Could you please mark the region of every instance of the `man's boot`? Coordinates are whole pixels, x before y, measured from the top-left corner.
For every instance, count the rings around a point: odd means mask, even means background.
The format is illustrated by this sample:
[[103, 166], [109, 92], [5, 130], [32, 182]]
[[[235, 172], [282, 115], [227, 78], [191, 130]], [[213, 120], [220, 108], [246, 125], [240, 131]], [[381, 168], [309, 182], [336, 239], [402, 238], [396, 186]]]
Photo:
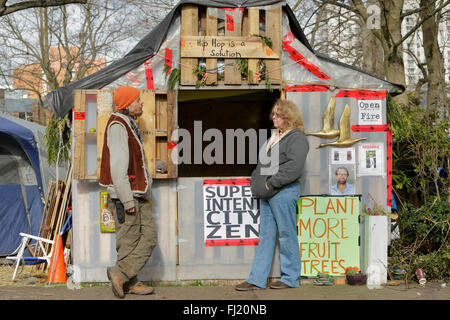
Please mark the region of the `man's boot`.
[[124, 298], [125, 294], [124, 293], [123, 286], [123, 282], [118, 275], [113, 272], [112, 268], [108, 267], [107, 270], [107, 274], [108, 278], [110, 281], [112, 286], [112, 290], [115, 296], [119, 298]]
[[145, 295], [152, 294], [154, 290], [152, 287], [144, 285], [143, 283], [139, 282], [138, 282], [132, 286], [128, 288], [127, 287], [126, 293], [140, 295]]

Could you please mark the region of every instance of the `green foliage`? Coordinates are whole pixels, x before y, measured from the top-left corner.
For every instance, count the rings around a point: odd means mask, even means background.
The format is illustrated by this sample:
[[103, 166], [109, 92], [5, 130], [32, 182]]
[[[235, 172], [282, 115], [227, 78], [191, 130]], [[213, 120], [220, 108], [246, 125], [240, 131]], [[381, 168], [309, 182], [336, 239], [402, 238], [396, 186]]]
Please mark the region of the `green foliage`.
[[193, 73], [196, 74], [197, 78], [196, 83], [196, 87], [197, 89], [205, 84], [202, 80], [203, 80], [204, 74], [206, 71], [206, 67], [203, 66], [199, 64], [195, 66], [193, 70]]
[[417, 268], [423, 268], [426, 274], [428, 279], [449, 277], [450, 273], [450, 249], [449, 244], [450, 222], [450, 203], [444, 199], [440, 201], [429, 197], [422, 206], [418, 208], [409, 203], [399, 212], [398, 224], [400, 231], [400, 238], [394, 240], [391, 246], [391, 255], [396, 266], [407, 271], [409, 277], [414, 279], [414, 273]]
[[410, 102], [406, 105], [398, 105], [390, 96], [388, 99], [388, 120], [393, 133], [393, 185], [401, 204], [409, 200], [411, 195], [419, 193], [421, 197], [425, 198], [429, 195], [434, 195], [438, 198], [446, 195], [448, 188], [448, 178], [439, 175], [439, 170], [443, 169], [443, 172], [449, 172], [449, 166], [448, 159], [450, 140], [449, 134], [450, 124], [449, 119], [439, 121], [435, 121], [427, 116], [426, 111], [423, 107], [417, 106]]
[[419, 267], [424, 269], [428, 279], [449, 277], [449, 258], [450, 206], [448, 199], [449, 181], [448, 176], [442, 173], [449, 172], [449, 119], [439, 119], [431, 118], [427, 113], [425, 108], [415, 105], [413, 98], [405, 105], [399, 105], [389, 96], [388, 101], [388, 119], [393, 135], [393, 188], [399, 201], [398, 224], [400, 232], [400, 238], [393, 241], [390, 247], [390, 254], [396, 267], [406, 270], [408, 279], [415, 279], [414, 271]]
[[260, 37], [262, 41], [262, 43], [272, 49], [274, 48], [271, 46], [273, 46], [272, 41], [271, 39], [262, 35], [255, 34], [251, 34], [252, 37]]
[[236, 59], [236, 62], [240, 71], [242, 77], [248, 80], [249, 82], [251, 78], [250, 76], [248, 68], [248, 59]]
[[166, 75], [165, 77], [167, 82], [167, 86], [169, 90], [174, 90], [177, 84], [179, 84], [181, 77], [181, 72], [180, 70], [175, 68], [173, 69], [171, 69], [171, 67], [165, 64], [163, 72], [167, 74]]
[[[46, 128], [44, 135], [44, 141], [45, 149], [47, 153], [47, 159], [49, 164], [53, 164], [60, 163], [70, 160], [70, 129], [71, 125], [67, 114], [62, 120], [58, 120], [54, 114]], [[62, 143], [61, 141], [59, 130], [62, 130]]]

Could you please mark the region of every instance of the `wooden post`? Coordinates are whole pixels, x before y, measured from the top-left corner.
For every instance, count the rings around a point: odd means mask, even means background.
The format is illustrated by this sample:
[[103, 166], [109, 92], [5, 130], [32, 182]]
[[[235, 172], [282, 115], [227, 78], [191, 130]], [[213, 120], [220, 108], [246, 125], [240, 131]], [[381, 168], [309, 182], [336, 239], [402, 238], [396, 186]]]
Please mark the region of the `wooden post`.
[[[241, 72], [239, 66], [238, 68], [237, 59], [224, 59], [225, 67], [225, 84], [241, 84]], [[225, 20], [225, 36], [241, 36], [241, 29], [242, 21], [237, 21], [236, 16], [239, 14], [237, 13], [233, 15], [227, 15], [233, 17], [233, 21], [228, 23]]]
[[[251, 36], [254, 35], [259, 35], [259, 9], [257, 8], [249, 8], [248, 11], [248, 30], [247, 35]], [[259, 83], [259, 82], [255, 76], [258, 71], [258, 59], [248, 59], [248, 70], [249, 78], [248, 80], [250, 84], [255, 84]]]
[[[206, 36], [217, 36], [218, 30], [218, 25], [217, 18], [216, 16], [212, 16], [210, 11], [213, 10], [219, 10], [216, 8], [209, 8], [208, 6], [206, 14]], [[208, 70], [213, 69], [213, 73], [208, 75], [207, 79], [206, 80], [206, 84], [217, 84], [217, 59], [207, 58], [206, 61], [206, 69]]]
[[[172, 134], [176, 125], [175, 104], [175, 94], [176, 94], [173, 90], [167, 91], [167, 137], [168, 147], [172, 142]], [[174, 178], [178, 176], [177, 166], [173, 163], [171, 158], [172, 148], [168, 149], [167, 167], [168, 166], [167, 178]]]
[[155, 99], [155, 95], [154, 91], [142, 90], [140, 96], [143, 103], [143, 112], [142, 116], [138, 118], [137, 123], [143, 140], [144, 150], [146, 161], [147, 168], [151, 176], [154, 177], [155, 175], [156, 142], [155, 140], [156, 132], [156, 125], [155, 121], [156, 115]]
[[[198, 36], [198, 6], [190, 4], [185, 4], [181, 9], [181, 38], [185, 35]], [[193, 68], [198, 64], [198, 59], [194, 58], [181, 58], [181, 85], [195, 85], [197, 80], [197, 76], [193, 72]]]
[[281, 41], [282, 37], [281, 32], [282, 14], [282, 10], [281, 6], [271, 10], [266, 10], [266, 36], [272, 40], [272, 50], [281, 58], [276, 60], [265, 60], [266, 68], [266, 72], [268, 72], [269, 79], [272, 83], [274, 82], [279, 83], [281, 76], [281, 63], [282, 45]]
[[85, 175], [85, 110], [85, 92], [80, 90], [74, 90], [74, 133], [75, 137], [74, 154], [73, 160], [74, 166], [74, 170], [73, 175], [74, 179], [84, 179]]
[[102, 90], [97, 92], [97, 130], [96, 134], [97, 142], [97, 166], [96, 175], [98, 180], [100, 177], [100, 171], [102, 155], [104, 140], [104, 135], [106, 130], [106, 126], [113, 111], [113, 92], [106, 90]]

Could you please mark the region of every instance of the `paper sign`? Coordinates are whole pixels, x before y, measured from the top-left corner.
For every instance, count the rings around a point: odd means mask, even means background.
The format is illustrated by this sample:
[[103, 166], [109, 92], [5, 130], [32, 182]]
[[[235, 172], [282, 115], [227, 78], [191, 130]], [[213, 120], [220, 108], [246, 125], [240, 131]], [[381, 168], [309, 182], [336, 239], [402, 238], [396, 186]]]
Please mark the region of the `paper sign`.
[[353, 148], [333, 148], [331, 149], [330, 150], [330, 164], [350, 164], [355, 163], [355, 149]]
[[113, 213], [108, 208], [108, 201], [110, 201], [109, 193], [105, 192], [100, 192], [100, 231], [103, 233], [114, 233], [115, 231], [115, 223]]
[[205, 246], [254, 245], [259, 244], [259, 226], [260, 208], [259, 199], [252, 196], [251, 192], [249, 179], [222, 179], [212, 180], [204, 180], [203, 191], [204, 217], [204, 232]]
[[360, 255], [359, 238], [360, 232], [358, 218], [360, 210], [359, 200], [359, 196], [341, 196], [337, 197], [325, 196], [301, 196], [298, 202], [298, 214], [297, 218], [298, 228], [298, 239], [302, 264], [301, 271], [301, 276], [316, 276], [318, 272], [339, 276], [345, 275], [345, 269], [349, 267], [360, 267]]
[[372, 143], [370, 144], [363, 144], [359, 146], [359, 155], [358, 175], [363, 176], [380, 176], [384, 174], [384, 143]]
[[382, 100], [357, 100], [358, 108], [358, 120], [359, 125], [377, 125], [382, 124]]

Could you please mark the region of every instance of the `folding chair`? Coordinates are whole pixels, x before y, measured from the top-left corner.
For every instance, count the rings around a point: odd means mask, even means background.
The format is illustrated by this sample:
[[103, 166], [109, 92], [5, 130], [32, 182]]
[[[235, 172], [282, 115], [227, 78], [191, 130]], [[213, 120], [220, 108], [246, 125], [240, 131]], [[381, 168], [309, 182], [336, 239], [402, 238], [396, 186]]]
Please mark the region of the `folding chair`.
[[[15, 270], [13, 274], [12, 281], [14, 281], [16, 276], [19, 265], [23, 262], [26, 264], [36, 264], [44, 262], [50, 264], [51, 254], [52, 256], [53, 245], [54, 241], [47, 239], [31, 235], [30, 234], [20, 233], [22, 240], [19, 250], [16, 256], [7, 256], [6, 259], [12, 260], [16, 261], [16, 265]], [[36, 240], [36, 246], [39, 246], [42, 251], [42, 255], [37, 257], [24, 257], [24, 252], [29, 240]], [[44, 243], [50, 244], [52, 248], [48, 254], [45, 249]]]
[[[54, 245], [53, 247], [54, 241], [40, 237], [28, 234], [23, 233], [19, 233], [22, 238], [22, 241], [18, 252], [16, 256], [7, 256], [6, 259], [12, 260], [16, 262], [15, 270], [13, 274], [12, 281], [14, 281], [16, 276], [19, 265], [23, 262], [25, 264], [32, 265], [47, 262], [47, 265], [50, 265], [50, 261], [52, 256]], [[30, 250], [28, 243], [31, 240], [35, 240], [36, 242], [35, 246], [40, 248], [42, 253], [40, 256], [36, 256], [26, 257], [23, 256], [27, 246]], [[70, 230], [72, 226], [72, 212], [70, 211], [65, 223], [60, 233], [61, 235]], [[44, 243], [48, 243], [51, 247], [50, 252], [47, 253], [45, 249]], [[36, 252], [40, 252], [37, 249]]]

